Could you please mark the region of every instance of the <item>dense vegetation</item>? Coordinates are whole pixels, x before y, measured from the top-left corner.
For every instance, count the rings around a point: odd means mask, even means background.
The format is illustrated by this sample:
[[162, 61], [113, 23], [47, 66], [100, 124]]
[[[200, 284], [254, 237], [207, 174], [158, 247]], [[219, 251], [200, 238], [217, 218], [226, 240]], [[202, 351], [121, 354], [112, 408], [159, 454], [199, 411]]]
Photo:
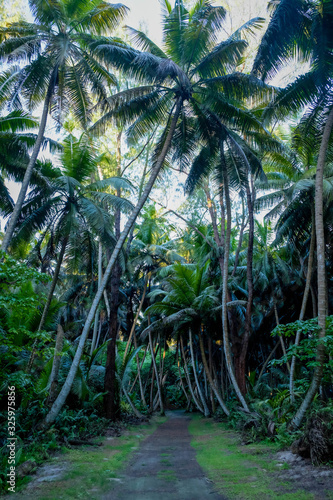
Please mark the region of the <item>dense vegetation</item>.
[[[180, 407], [226, 420], [255, 439], [270, 437], [287, 444], [302, 435], [299, 442], [316, 463], [332, 458], [333, 302], [333, 184], [332, 0], [281, 0], [268, 3], [269, 23], [260, 18], [251, 19], [229, 35], [224, 28], [226, 9], [208, 0], [163, 2], [163, 47], [158, 47], [145, 33], [131, 28], [120, 31], [128, 7], [95, 0], [28, 0], [34, 21], [4, 19], [0, 28], [0, 57], [4, 65], [0, 77], [0, 209], [4, 224], [0, 269], [1, 403], [1, 434], [3, 482], [7, 468], [7, 392], [15, 385], [17, 465], [33, 454], [40, 459], [62, 442], [101, 433], [108, 423]], [[286, 87], [269, 84], [290, 60], [297, 61], [300, 75], [292, 78]], [[15, 203], [7, 180], [21, 186]], [[311, 440], [310, 427], [315, 427], [317, 448]]]

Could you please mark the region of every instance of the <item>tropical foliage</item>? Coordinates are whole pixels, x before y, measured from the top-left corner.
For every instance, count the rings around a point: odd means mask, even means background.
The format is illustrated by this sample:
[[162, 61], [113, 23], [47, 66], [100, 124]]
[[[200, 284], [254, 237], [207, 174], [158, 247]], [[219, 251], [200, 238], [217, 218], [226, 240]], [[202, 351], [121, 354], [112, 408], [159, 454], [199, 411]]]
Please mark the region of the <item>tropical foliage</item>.
[[[91, 432], [101, 432], [104, 425], [133, 415], [138, 419], [166, 408], [186, 408], [251, 430], [251, 437], [283, 438], [287, 443], [310, 415], [313, 401], [317, 414], [330, 408], [332, 395], [333, 189], [332, 0], [268, 1], [270, 19], [263, 34], [264, 19], [254, 17], [225, 37], [226, 9], [209, 0], [162, 2], [163, 41], [160, 48], [142, 31], [132, 28], [117, 29], [128, 11], [126, 5], [84, 0], [28, 0], [33, 21], [3, 22], [0, 28], [0, 57], [5, 67], [0, 76], [0, 209], [4, 231], [0, 266], [1, 416], [6, 418], [6, 389], [15, 385], [19, 446], [25, 458], [27, 441], [51, 426], [49, 449], [58, 445], [71, 428], [70, 438], [89, 435], [84, 422], [91, 421]], [[303, 72], [286, 86], [269, 85], [293, 57]], [[12, 185], [21, 190], [16, 202]], [[258, 49], [253, 53], [251, 40], [257, 40]]]

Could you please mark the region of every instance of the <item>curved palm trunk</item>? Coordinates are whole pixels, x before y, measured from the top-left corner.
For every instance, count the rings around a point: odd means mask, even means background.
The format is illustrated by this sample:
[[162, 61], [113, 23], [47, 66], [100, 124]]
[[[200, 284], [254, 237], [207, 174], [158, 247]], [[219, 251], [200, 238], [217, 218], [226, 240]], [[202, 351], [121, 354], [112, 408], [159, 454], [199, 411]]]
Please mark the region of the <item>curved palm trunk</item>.
[[258, 379], [254, 388], [254, 392], [255, 391], [258, 389], [260, 381], [267, 366], [270, 360], [274, 354], [277, 349], [279, 345], [278, 341], [276, 344], [265, 361], [259, 374], [259, 375]]
[[104, 390], [106, 393], [104, 396], [104, 404], [106, 413], [106, 417], [112, 421], [116, 420], [120, 413], [120, 400], [119, 389], [117, 385], [116, 370], [116, 343], [118, 331], [118, 318], [119, 294], [121, 275], [121, 268], [118, 260], [112, 271], [111, 278], [110, 299], [110, 311], [109, 326], [107, 336], [109, 341], [107, 345], [107, 352], [105, 369]]
[[60, 271], [64, 256], [69, 237], [68, 236], [64, 238], [61, 249], [56, 266], [54, 274], [49, 292], [47, 299], [39, 325], [38, 330], [42, 330], [48, 313], [53, 296], [56, 285], [59, 277]]
[[[136, 353], [137, 371], [137, 375], [139, 382], [140, 393], [142, 402], [142, 403], [146, 408], [147, 404], [145, 398], [142, 381], [141, 374], [141, 368], [140, 364], [139, 355], [137, 354]], [[136, 350], [137, 348], [137, 341], [135, 331], [133, 332], [133, 336], [134, 346]], [[145, 358], [145, 353], [144, 356]]]
[[214, 382], [209, 369], [205, 353], [203, 339], [201, 332], [199, 335], [199, 339], [201, 355], [206, 375], [208, 379], [210, 385], [222, 409], [228, 417], [230, 413], [225, 404]]
[[94, 299], [86, 320], [81, 336], [80, 341], [75, 354], [72, 365], [62, 389], [52, 407], [45, 420], [45, 424], [48, 425], [54, 421], [65, 402], [73, 383], [80, 361], [83, 351], [85, 342], [89, 332], [91, 323], [93, 319], [100, 300], [113, 268], [126, 239], [148, 197], [150, 192], [161, 169], [170, 146], [182, 105], [182, 99], [178, 98], [174, 115], [171, 120], [170, 127], [160, 154], [152, 171], [149, 179], [143, 193], [128, 220], [115, 247], [107, 266], [101, 285], [98, 290]]
[[[38, 332], [42, 330], [44, 326], [45, 322], [51, 303], [56, 285], [59, 277], [60, 271], [64, 256], [69, 237], [68, 236], [64, 238], [61, 249], [56, 266], [50, 289], [48, 295], [47, 300], [45, 304], [40, 322], [38, 328]], [[27, 371], [30, 372], [36, 353], [37, 337], [33, 343], [31, 355], [29, 361]]]
[[26, 194], [28, 189], [32, 174], [42, 143], [46, 126], [48, 112], [53, 91], [54, 85], [54, 75], [52, 75], [44, 102], [43, 110], [40, 123], [38, 134], [23, 180], [19, 195], [12, 214], [9, 221], [2, 243], [1, 248], [2, 252], [6, 252], [10, 244], [17, 222], [19, 218]]
[[[300, 312], [299, 319], [301, 322], [304, 318], [309, 294], [312, 275], [313, 264], [315, 243], [315, 228], [314, 217], [312, 217], [312, 227], [311, 238], [306, 279], [306, 283], [302, 301], [301, 311]], [[290, 395], [291, 401], [293, 404], [295, 400], [294, 387], [294, 381], [296, 362], [296, 356], [292, 357], [290, 372]], [[301, 333], [299, 329], [296, 334], [295, 343], [295, 347], [297, 347], [300, 341]]]
[[[90, 356], [91, 356], [94, 350], [97, 343], [96, 343], [98, 331], [98, 316], [99, 318], [98, 310], [96, 310], [96, 312], [94, 322], [94, 326], [93, 335], [90, 352]], [[102, 277], [102, 244], [100, 240], [99, 242], [98, 263], [98, 286], [99, 288], [101, 283]]]
[[149, 331], [149, 341], [150, 349], [152, 353], [152, 359], [154, 370], [156, 381], [159, 399], [161, 415], [164, 415], [164, 408], [162, 396], [161, 387], [156, 361], [155, 357], [153, 353], [153, 347], [151, 331]]
[[210, 414], [206, 401], [202, 392], [202, 391], [198, 378], [195, 364], [195, 360], [194, 356], [193, 345], [192, 332], [190, 327], [189, 329], [189, 340], [191, 356], [191, 360], [193, 369], [194, 376], [198, 392], [204, 411], [205, 418], [206, 416], [207, 418]]
[[[129, 393], [133, 393], [132, 392], [135, 386], [138, 379], [138, 374], [141, 373], [141, 370], [146, 357], [147, 350], [148, 346], [146, 346], [144, 350], [144, 354], [140, 364], [138, 368], [140, 368], [139, 369], [136, 376], [134, 381], [129, 392]], [[144, 390], [143, 386], [142, 384], [142, 389]]]
[[190, 402], [190, 398], [187, 393], [185, 387], [182, 377], [181, 373], [180, 364], [179, 354], [178, 347], [179, 347], [177, 344], [176, 352], [177, 358], [177, 362], [179, 378], [182, 389], [187, 401], [187, 407], [189, 407]]
[[146, 278], [144, 286], [143, 293], [138, 309], [132, 325], [131, 329], [126, 346], [125, 350], [124, 357], [126, 356], [132, 339], [133, 334], [135, 330], [135, 327], [137, 323], [143, 304], [147, 288], [148, 281], [149, 277], [149, 273]]
[[55, 398], [56, 391], [60, 366], [61, 358], [61, 354], [63, 346], [64, 335], [64, 331], [62, 327], [59, 322], [57, 329], [57, 333], [55, 347], [53, 362], [52, 369], [49, 382], [50, 386], [49, 395], [47, 399], [47, 403], [52, 403]]
[[[279, 338], [283, 354], [286, 359], [287, 359], [287, 354], [285, 344], [282, 335], [280, 335]], [[274, 297], [274, 311], [276, 323], [277, 326], [280, 325], [279, 320], [279, 318], [277, 310], [276, 301]], [[286, 361], [286, 365], [289, 373], [290, 374], [291, 369], [288, 361]]]
[[226, 212], [227, 224], [225, 236], [224, 264], [223, 269], [223, 277], [222, 284], [223, 288], [222, 299], [222, 316], [223, 338], [224, 350], [227, 367], [231, 381], [237, 396], [245, 411], [249, 412], [247, 404], [239, 388], [235, 375], [233, 367], [230, 349], [228, 326], [227, 298], [228, 276], [228, 266], [230, 247], [231, 225], [231, 204], [229, 190], [229, 182], [227, 168], [225, 163], [223, 147], [223, 142], [221, 145], [221, 159], [223, 175]]
[[[247, 257], [247, 277], [248, 295], [245, 319], [244, 334], [242, 339], [241, 350], [238, 361], [238, 380], [240, 390], [244, 396], [246, 392], [246, 380], [245, 376], [246, 370], [246, 360], [251, 332], [251, 328], [252, 310], [254, 289], [253, 286], [253, 255], [254, 233], [254, 192], [253, 188], [251, 193], [249, 182], [247, 179], [246, 186], [247, 200], [249, 223], [249, 233]], [[242, 228], [244, 231], [244, 218], [243, 220]]]
[[326, 284], [325, 261], [325, 241], [324, 230], [323, 207], [323, 182], [325, 162], [330, 137], [333, 125], [333, 107], [329, 113], [324, 129], [317, 163], [315, 193], [315, 218], [317, 249], [317, 268], [318, 290], [318, 325], [320, 329], [318, 335], [319, 343], [317, 348], [316, 359], [318, 366], [316, 366], [311, 384], [307, 393], [291, 424], [294, 427], [299, 427], [303, 419], [305, 414], [318, 390], [321, 382], [323, 371], [325, 356], [325, 348], [324, 344], [321, 340], [325, 337], [326, 329]]
[[138, 418], [143, 419], [144, 417], [135, 406], [128, 394], [128, 393], [125, 387], [123, 385], [122, 387], [122, 391], [123, 391], [126, 398], [134, 413]]
[[[242, 219], [238, 243], [236, 251], [235, 258], [234, 267], [231, 275], [234, 276], [236, 272], [238, 264], [240, 251], [242, 246], [244, 232], [246, 225], [246, 221], [243, 196], [242, 198]], [[253, 212], [253, 202], [252, 205], [252, 214]], [[253, 252], [253, 247], [252, 249], [252, 254]], [[248, 203], [249, 205], [249, 201], [248, 199]], [[250, 247], [250, 242], [249, 245]]]
[[189, 374], [185, 355], [184, 350], [182, 336], [180, 339], [181, 350], [184, 363], [184, 370], [187, 383], [193, 400], [195, 405], [200, 412], [204, 414], [204, 411], [198, 400], [195, 395], [191, 382]]
[[[209, 371], [212, 378], [213, 376], [213, 365], [212, 346], [212, 340], [210, 336], [208, 340], [209, 361]], [[215, 406], [215, 402], [212, 388], [210, 388], [210, 396], [212, 408], [212, 413], [214, 414], [216, 410]], [[216, 383], [216, 379], [215, 377], [214, 383]], [[217, 388], [219, 391], [218, 387]]]

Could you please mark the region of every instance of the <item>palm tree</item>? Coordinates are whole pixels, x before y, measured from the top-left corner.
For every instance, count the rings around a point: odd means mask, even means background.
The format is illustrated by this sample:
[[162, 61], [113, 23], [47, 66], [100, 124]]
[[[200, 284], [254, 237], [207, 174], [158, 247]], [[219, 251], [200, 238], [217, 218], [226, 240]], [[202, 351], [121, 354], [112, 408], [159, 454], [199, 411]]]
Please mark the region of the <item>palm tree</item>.
[[[174, 9], [165, 0], [164, 35], [165, 51], [159, 48], [141, 32], [131, 30], [136, 40], [146, 52], [142, 52], [118, 45], [91, 43], [88, 48], [98, 51], [98, 56], [107, 64], [111, 63], [118, 69], [124, 71], [129, 77], [133, 77], [146, 85], [121, 92], [109, 98], [108, 103], [110, 110], [98, 123], [94, 129], [102, 129], [109, 120], [114, 119], [124, 124], [133, 123], [130, 130], [132, 137], [140, 136], [162, 123], [166, 124], [153, 156], [153, 168], [142, 195], [127, 222], [108, 264], [105, 274], [86, 321], [73, 365], [63, 388], [46, 419], [47, 425], [53, 421], [64, 403], [71, 386], [83, 350], [84, 342], [103, 292], [119, 253], [134, 223], [144, 204], [163, 165], [177, 131], [186, 152], [194, 146], [195, 142], [191, 121], [187, 118], [193, 113], [200, 113], [201, 92], [207, 86], [216, 86], [215, 77], [223, 78], [227, 73], [229, 67], [239, 60], [239, 55], [248, 44], [238, 36], [217, 44], [217, 37], [226, 13], [225, 8], [212, 6], [209, 0], [198, 0], [190, 10], [186, 9], [182, 0], [176, 0]], [[229, 106], [228, 111], [229, 115], [238, 116], [240, 111]], [[260, 20], [254, 19], [244, 29], [260, 25]], [[224, 84], [229, 85], [226, 77]]]
[[[129, 188], [129, 184], [125, 179], [111, 178], [95, 182], [90, 182], [97, 169], [97, 163], [101, 159], [94, 145], [87, 135], [83, 134], [78, 141], [72, 135], [65, 139], [61, 156], [62, 169], [57, 171], [49, 164], [43, 165], [45, 181], [42, 186], [32, 190], [22, 208], [21, 215], [12, 241], [14, 246], [21, 240], [26, 241], [35, 235], [37, 231], [42, 231], [38, 244], [39, 248], [43, 244], [43, 240], [48, 239], [48, 250], [52, 254], [59, 248], [57, 260], [50, 288], [40, 321], [38, 331], [42, 330], [46, 319], [59, 276], [60, 271], [67, 247], [75, 245], [77, 241], [88, 233], [96, 234], [110, 245], [114, 244], [113, 236], [110, 232], [111, 222], [111, 216], [106, 208], [116, 207], [129, 211], [132, 207], [131, 202], [104, 191], [110, 186]], [[29, 364], [31, 368], [35, 353], [33, 349]]]
[[[332, 56], [332, 31], [333, 13], [331, 0], [320, 0], [309, 3], [305, 0], [297, 0], [293, 3], [286, 0], [281, 0], [272, 4], [273, 10], [272, 18], [259, 48], [253, 68], [253, 73], [265, 79], [276, 73], [283, 62], [290, 58], [294, 54], [295, 47], [310, 60], [310, 70], [278, 93], [266, 113], [267, 118], [281, 119], [292, 112], [301, 110], [305, 106], [310, 107], [303, 117], [304, 124], [311, 127], [315, 123], [321, 131], [320, 146], [317, 163], [315, 195], [315, 217], [317, 252], [318, 310], [319, 340], [324, 339], [326, 330], [326, 290], [325, 267], [325, 241], [323, 217], [323, 180], [326, 157], [333, 124]], [[299, 426], [320, 385], [325, 357], [325, 345], [320, 341], [318, 345], [316, 358], [317, 364], [310, 387], [300, 407], [292, 421], [292, 426]]]
[[[187, 181], [187, 189], [190, 193], [197, 184], [212, 173], [219, 191], [221, 211], [221, 236], [217, 226], [215, 213], [210, 207], [215, 242], [220, 251], [218, 261], [221, 269], [223, 292], [222, 302], [223, 306], [222, 318], [225, 355], [229, 372], [235, 391], [245, 410], [249, 411], [244, 396], [245, 392], [245, 368], [247, 350], [250, 336], [253, 293], [252, 262], [253, 258], [254, 214], [254, 196], [253, 179], [257, 176], [263, 177], [263, 173], [260, 158], [263, 146], [276, 150], [280, 149], [278, 142], [266, 132], [253, 113], [244, 109], [244, 101], [250, 88], [260, 90], [259, 97], [265, 89], [260, 87], [255, 80], [250, 80], [248, 88], [246, 84], [246, 74], [240, 78], [246, 86], [242, 94], [240, 89], [235, 93], [233, 103], [234, 107], [236, 96], [239, 112], [237, 127], [235, 132], [235, 120], [223, 114], [222, 104], [215, 105], [209, 91], [204, 100], [209, 103], [205, 119], [201, 116], [201, 121], [206, 121], [206, 127], [210, 132], [210, 136], [205, 138], [206, 142], [193, 162]], [[231, 357], [228, 325], [227, 302], [230, 301], [228, 287], [229, 260], [231, 236], [231, 209], [230, 188], [236, 189], [246, 200], [249, 222], [248, 256], [247, 261], [247, 279], [248, 297], [242, 346], [237, 369], [237, 374], [235, 374]], [[209, 207], [211, 202], [209, 193], [205, 187]], [[228, 88], [224, 91], [229, 95], [233, 90]], [[242, 135], [247, 137], [246, 142]], [[226, 218], [226, 229], [224, 229]]]
[[2, 250], [6, 251], [10, 243], [26, 194], [43, 139], [49, 111], [57, 122], [61, 123], [65, 114], [70, 109], [84, 129], [91, 118], [92, 97], [100, 104], [106, 97], [105, 84], [112, 85], [116, 83], [115, 77], [104, 67], [100, 64], [97, 54], [87, 46], [90, 42], [104, 39], [101, 35], [116, 27], [125, 15], [127, 8], [120, 4], [112, 5], [99, 0], [86, 1], [66, 0], [55, 0], [51, 2], [45, 2], [41, 0], [28, 0], [34, 19], [34, 24], [22, 21], [0, 28], [0, 60], [25, 63], [17, 69], [11, 81], [11, 85], [7, 85], [9, 104], [15, 106], [22, 106], [21, 100], [27, 103], [30, 110], [43, 103], [43, 107], [38, 134], [24, 177], [19, 195], [2, 243]]
[[[17, 182], [21, 182], [24, 176], [26, 167], [29, 161], [29, 151], [34, 145], [36, 138], [35, 134], [28, 131], [38, 127], [38, 121], [34, 119], [26, 112], [19, 110], [15, 110], [0, 118], [0, 166], [1, 170], [0, 189], [0, 208], [3, 216], [6, 217], [12, 212], [14, 203], [4, 182], [6, 180], [13, 180]], [[58, 146], [55, 142], [49, 139], [44, 139], [42, 146], [48, 145], [52, 151]], [[3, 79], [6, 79], [6, 75], [0, 75], [0, 86]], [[35, 184], [38, 180], [35, 176], [32, 180]]]
[[[185, 264], [177, 263], [168, 267], [168, 276], [165, 284], [166, 290], [155, 290], [152, 294], [164, 296], [163, 300], [155, 303], [146, 310], [146, 313], [157, 313], [162, 315], [162, 319], [157, 319], [143, 331], [142, 335], [149, 334], [159, 329], [164, 325], [173, 325], [175, 331], [181, 335], [184, 330], [188, 332], [192, 367], [196, 386], [198, 391], [200, 403], [198, 404], [194, 395], [192, 395], [196, 404], [199, 408], [201, 403], [205, 416], [209, 415], [207, 403], [198, 378], [193, 346], [193, 332], [198, 334], [201, 354], [205, 372], [214, 393], [218, 401], [224, 412], [228, 415], [229, 413], [209, 370], [204, 349], [201, 328], [201, 323], [205, 321], [209, 315], [215, 314], [212, 311], [218, 307], [218, 301], [215, 291], [215, 286], [210, 285], [210, 277], [207, 266], [196, 266], [192, 264]], [[189, 388], [192, 394], [191, 384], [189, 380]]]
[[[310, 290], [313, 267], [315, 243], [315, 223], [314, 216], [315, 178], [316, 170], [314, 166], [318, 155], [318, 138], [320, 138], [320, 131], [313, 129], [305, 128], [301, 124], [293, 130], [291, 140], [291, 150], [286, 150], [287, 155], [280, 156], [274, 155], [271, 159], [271, 163], [266, 165], [267, 182], [263, 184], [257, 184], [257, 187], [274, 191], [257, 199], [257, 208], [273, 207], [264, 218], [269, 219], [279, 216], [276, 226], [276, 243], [286, 240], [290, 246], [297, 248], [300, 254], [300, 258], [304, 261], [304, 249], [308, 254], [308, 262], [305, 286], [299, 318], [300, 322], [304, 319]], [[332, 189], [331, 181], [332, 175], [332, 168], [328, 164], [325, 168], [323, 183], [325, 206], [324, 216], [326, 221]], [[291, 401], [294, 402], [294, 380], [296, 361], [296, 357], [293, 355], [290, 370], [290, 393]], [[295, 341], [295, 347], [299, 344], [301, 332], [297, 330]], [[331, 147], [328, 151], [327, 159], [332, 160]]]

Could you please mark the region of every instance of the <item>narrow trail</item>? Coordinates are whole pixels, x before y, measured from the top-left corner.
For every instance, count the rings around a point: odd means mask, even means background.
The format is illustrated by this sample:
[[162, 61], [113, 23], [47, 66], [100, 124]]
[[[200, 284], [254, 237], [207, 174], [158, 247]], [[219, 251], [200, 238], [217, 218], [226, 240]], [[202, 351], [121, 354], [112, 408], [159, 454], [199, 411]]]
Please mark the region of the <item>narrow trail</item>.
[[126, 468], [117, 480], [109, 493], [102, 498], [108, 500], [227, 500], [215, 492], [213, 483], [206, 479], [203, 471], [196, 460], [195, 451], [190, 444], [191, 437], [188, 430], [188, 424], [191, 418], [179, 411], [167, 412], [168, 419], [165, 423], [161, 424], [155, 432], [141, 443], [140, 447], [134, 454]]

